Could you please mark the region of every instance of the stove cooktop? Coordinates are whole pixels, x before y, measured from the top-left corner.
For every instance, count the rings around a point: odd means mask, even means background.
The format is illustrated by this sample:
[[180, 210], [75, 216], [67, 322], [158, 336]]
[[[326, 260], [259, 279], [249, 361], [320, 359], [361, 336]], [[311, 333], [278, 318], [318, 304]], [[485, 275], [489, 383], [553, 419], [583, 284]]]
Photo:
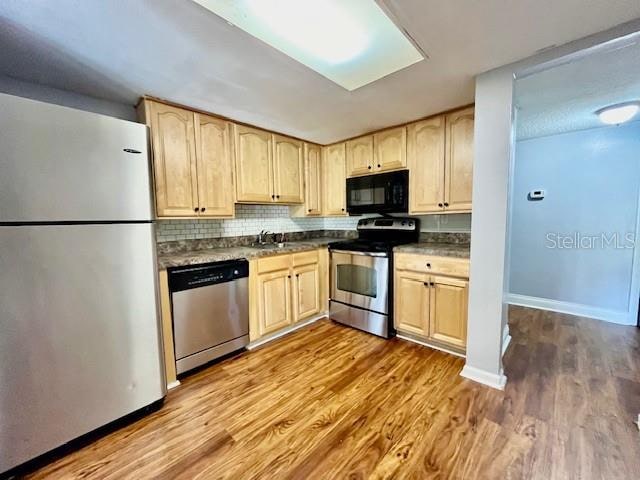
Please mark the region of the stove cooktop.
[[395, 246], [410, 243], [413, 241], [403, 241], [399, 240], [395, 241], [390, 240], [388, 241], [375, 241], [359, 239], [354, 240], [335, 242], [329, 244], [329, 248], [335, 250], [355, 251], [366, 252], [383, 252], [390, 253]]
[[337, 250], [357, 251], [364, 252], [383, 252], [390, 253], [395, 246], [410, 243], [417, 242], [419, 238], [419, 220], [414, 218], [406, 217], [386, 217], [382, 218], [367, 218], [359, 220], [357, 227], [359, 239], [335, 242], [329, 244], [330, 249]]

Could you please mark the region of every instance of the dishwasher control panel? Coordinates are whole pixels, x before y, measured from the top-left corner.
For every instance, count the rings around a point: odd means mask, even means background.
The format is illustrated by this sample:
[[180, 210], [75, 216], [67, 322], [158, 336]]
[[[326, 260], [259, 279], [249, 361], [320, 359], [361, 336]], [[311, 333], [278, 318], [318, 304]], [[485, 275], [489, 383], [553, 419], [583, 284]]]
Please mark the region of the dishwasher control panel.
[[232, 260], [234, 261], [217, 262], [193, 266], [168, 268], [170, 292], [176, 292], [220, 283], [229, 282], [241, 278], [248, 277], [249, 269], [248, 261], [244, 260]]

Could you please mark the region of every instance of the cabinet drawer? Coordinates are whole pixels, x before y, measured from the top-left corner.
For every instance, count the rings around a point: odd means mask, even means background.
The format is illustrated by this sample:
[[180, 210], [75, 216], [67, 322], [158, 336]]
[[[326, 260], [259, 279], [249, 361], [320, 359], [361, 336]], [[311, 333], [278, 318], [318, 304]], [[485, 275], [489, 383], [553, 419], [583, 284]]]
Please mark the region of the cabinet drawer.
[[311, 264], [319, 262], [319, 254], [317, 250], [310, 251], [297, 253], [292, 255], [293, 259], [293, 265], [294, 267]]
[[396, 268], [402, 270], [409, 270], [419, 272], [423, 272], [453, 276], [468, 278], [469, 274], [469, 261], [465, 259], [442, 257], [403, 253], [399, 253], [394, 256]]
[[285, 255], [268, 256], [270, 257], [259, 258], [257, 262], [257, 269], [259, 274], [285, 269], [289, 269], [291, 266], [291, 254], [283, 254]]

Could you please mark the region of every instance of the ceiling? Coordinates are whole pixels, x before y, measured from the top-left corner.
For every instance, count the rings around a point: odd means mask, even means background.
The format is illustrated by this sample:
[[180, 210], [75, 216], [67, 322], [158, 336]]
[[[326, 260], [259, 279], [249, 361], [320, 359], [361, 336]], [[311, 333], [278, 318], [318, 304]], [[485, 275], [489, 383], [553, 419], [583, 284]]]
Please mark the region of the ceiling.
[[595, 53], [574, 62], [566, 64], [517, 80], [516, 85], [515, 102], [518, 109], [516, 132], [518, 140], [606, 126], [599, 121], [595, 111], [606, 106], [624, 102], [640, 100], [640, 43], [634, 43], [615, 50]]
[[126, 104], [135, 104], [141, 95], [148, 94], [323, 144], [474, 102], [474, 75], [528, 56], [545, 47], [562, 44], [640, 17], [640, 3], [636, 0], [482, 0], [385, 0], [386, 6], [428, 54], [430, 58], [352, 92], [350, 92], [240, 30], [190, 0], [132, 0], [124, 1], [78, 0], [3, 0], [0, 5], [0, 73], [24, 80]]

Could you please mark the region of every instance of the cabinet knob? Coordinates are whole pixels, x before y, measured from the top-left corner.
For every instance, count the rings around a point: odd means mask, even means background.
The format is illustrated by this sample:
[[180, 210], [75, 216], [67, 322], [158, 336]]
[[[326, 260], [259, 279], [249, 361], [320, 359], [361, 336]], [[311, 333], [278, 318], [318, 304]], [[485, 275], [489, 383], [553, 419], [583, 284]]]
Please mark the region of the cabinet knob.
[[291, 275], [288, 275], [288, 278], [291, 279]]
[[371, 170], [372, 168], [372, 166], [368, 166], [368, 169]]
[[423, 282], [424, 286], [429, 287], [430, 286], [429, 282]]
[[435, 286], [435, 283], [434, 282], [430, 282], [430, 286], [433, 287]]
[[276, 199], [279, 199], [280, 197], [280, 195], [276, 195]]
[[426, 263], [426, 266], [429, 270], [431, 268], [431, 264], [430, 263]]
[[202, 207], [201, 210], [201, 212], [205, 212], [206, 208], [204, 207]]
[[308, 209], [309, 214], [312, 210], [313, 209]]
[[444, 207], [448, 207], [449, 205], [448, 201], [447, 203], [446, 201], [444, 204]]
[[438, 203], [438, 205], [439, 207], [443, 207], [443, 203]]
[[377, 164], [377, 167], [380, 168], [381, 168], [381, 164]]
[[341, 208], [341, 211], [345, 211], [345, 208]]
[[297, 279], [299, 276], [299, 274], [296, 274]]
[[195, 212], [198, 212], [199, 210], [198, 206], [197, 208], [196, 206], [194, 209]]

